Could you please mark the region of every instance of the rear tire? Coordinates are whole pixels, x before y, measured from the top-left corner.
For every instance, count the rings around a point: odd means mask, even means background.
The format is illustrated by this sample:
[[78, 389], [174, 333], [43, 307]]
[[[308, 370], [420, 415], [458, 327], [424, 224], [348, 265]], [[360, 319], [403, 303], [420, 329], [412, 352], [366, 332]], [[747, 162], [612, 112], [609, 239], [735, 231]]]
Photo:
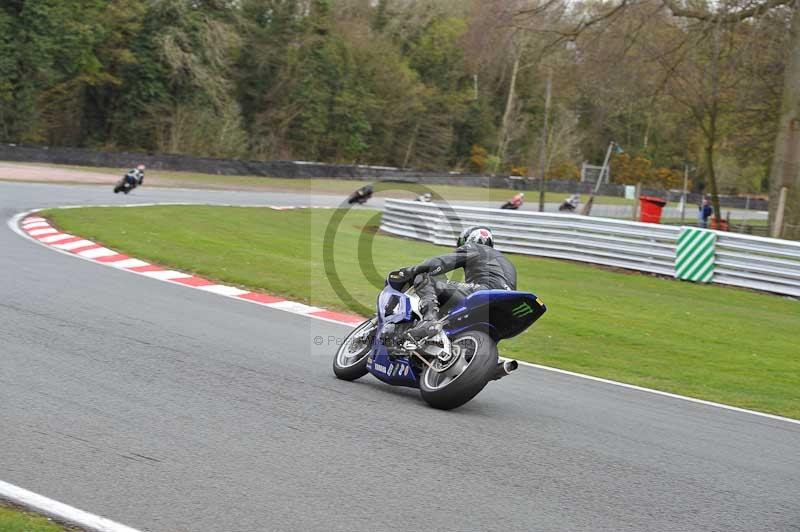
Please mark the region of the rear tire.
[[[340, 347], [338, 348], [333, 361], [333, 370], [335, 375], [340, 379], [350, 381], [355, 380], [367, 374], [367, 360], [372, 347], [376, 325], [372, 320], [367, 320], [355, 328], [345, 339]], [[366, 341], [363, 340], [363, 334], [367, 334]]]
[[437, 409], [448, 410], [456, 408], [469, 401], [479, 393], [494, 376], [498, 360], [498, 353], [496, 344], [490, 336], [482, 332], [476, 331], [470, 331], [458, 335], [451, 340], [452, 345], [458, 344], [464, 351], [460, 356], [463, 360], [458, 361], [452, 366], [455, 368], [462, 364], [463, 369], [453, 378], [448, 377], [452, 374], [452, 369], [441, 373], [434, 372], [430, 367], [426, 367], [420, 378], [420, 390], [422, 397], [428, 404]]

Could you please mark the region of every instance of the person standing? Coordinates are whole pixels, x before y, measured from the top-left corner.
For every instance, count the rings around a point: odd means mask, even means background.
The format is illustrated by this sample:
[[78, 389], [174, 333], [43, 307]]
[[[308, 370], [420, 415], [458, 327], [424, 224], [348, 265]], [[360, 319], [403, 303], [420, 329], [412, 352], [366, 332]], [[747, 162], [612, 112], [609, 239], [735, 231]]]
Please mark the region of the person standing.
[[703, 228], [708, 228], [708, 220], [713, 213], [713, 209], [710, 204], [708, 198], [704, 198], [702, 203], [699, 207], [699, 211], [698, 215], [699, 219], [699, 226]]

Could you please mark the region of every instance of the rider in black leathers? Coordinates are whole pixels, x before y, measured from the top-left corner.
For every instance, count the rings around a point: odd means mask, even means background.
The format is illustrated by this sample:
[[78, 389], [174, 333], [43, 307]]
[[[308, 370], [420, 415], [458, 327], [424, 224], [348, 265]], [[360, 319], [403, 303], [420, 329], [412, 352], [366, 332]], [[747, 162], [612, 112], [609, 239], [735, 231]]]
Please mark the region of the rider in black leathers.
[[135, 168], [130, 170], [125, 174], [124, 179], [128, 184], [130, 188], [134, 188], [143, 184], [145, 165], [141, 164]]
[[[512, 263], [493, 247], [493, 238], [488, 228], [479, 226], [466, 229], [460, 235], [457, 242], [458, 248], [452, 253], [432, 258], [416, 266], [404, 268], [390, 274], [389, 279], [393, 284], [401, 284], [413, 279], [415, 288], [420, 300], [420, 309], [423, 314], [423, 319], [407, 333], [418, 339], [436, 334], [439, 306], [448, 302], [456, 303], [476, 291], [490, 289], [516, 290], [516, 270]], [[465, 282], [452, 281], [435, 277], [458, 268], [465, 268]]]

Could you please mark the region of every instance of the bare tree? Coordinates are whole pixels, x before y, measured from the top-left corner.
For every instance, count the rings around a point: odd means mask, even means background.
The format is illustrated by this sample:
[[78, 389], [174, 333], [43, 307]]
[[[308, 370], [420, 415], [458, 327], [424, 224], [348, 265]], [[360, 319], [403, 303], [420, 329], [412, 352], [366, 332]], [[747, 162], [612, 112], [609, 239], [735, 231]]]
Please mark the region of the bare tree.
[[[551, 35], [550, 47], [564, 40], [576, 40], [589, 30], [609, 25], [622, 16], [631, 7], [656, 3], [668, 9], [673, 16], [705, 23], [713, 44], [709, 65], [710, 90], [703, 105], [704, 117], [693, 114], [700, 124], [706, 138], [705, 161], [713, 194], [716, 198], [716, 179], [714, 166], [715, 148], [720, 136], [718, 125], [720, 110], [720, 55], [719, 40], [727, 27], [749, 19], [763, 16], [772, 10], [784, 8], [792, 10], [791, 36], [789, 41], [781, 110], [774, 150], [770, 184], [770, 218], [774, 224], [777, 197], [781, 188], [786, 187], [788, 191], [786, 203], [784, 238], [800, 239], [800, 0], [776, 0], [748, 1], [741, 4], [729, 1], [698, 4], [676, 0], [623, 0], [609, 6], [603, 4], [593, 15], [575, 20], [574, 13], [567, 12], [562, 24], [545, 30], [537, 30]], [[517, 19], [522, 20], [556, 8], [561, 3], [554, 0], [549, 1], [517, 11]], [[719, 216], [719, 203], [715, 197], [714, 207]]]
[[782, 187], [788, 187], [783, 217], [784, 228], [775, 227], [773, 235], [800, 241], [800, 5], [795, 1], [791, 29], [791, 48], [786, 69], [781, 110], [772, 167], [770, 194], [770, 221], [776, 225], [776, 204]]
[[775, 144], [770, 183], [770, 221], [774, 225], [780, 190], [784, 187], [788, 189], [783, 217], [784, 228], [773, 228], [773, 235], [793, 239], [800, 239], [800, 2], [796, 0], [767, 0], [745, 8], [728, 12], [720, 12], [714, 13], [704, 10], [685, 7], [672, 0], [664, 0], [665, 5], [677, 16], [715, 22], [719, 24], [729, 24], [765, 14], [769, 10], [785, 6], [792, 9], [791, 37], [789, 43], [781, 110]]

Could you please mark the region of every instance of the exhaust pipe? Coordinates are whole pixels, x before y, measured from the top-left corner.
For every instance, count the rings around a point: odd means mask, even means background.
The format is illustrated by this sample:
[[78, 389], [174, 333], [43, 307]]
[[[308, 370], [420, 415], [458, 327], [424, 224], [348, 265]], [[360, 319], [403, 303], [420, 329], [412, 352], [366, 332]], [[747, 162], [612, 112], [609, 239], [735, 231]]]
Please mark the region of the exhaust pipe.
[[518, 368], [518, 362], [515, 360], [506, 360], [498, 363], [496, 367], [494, 376], [492, 380], [497, 380], [509, 374]]

